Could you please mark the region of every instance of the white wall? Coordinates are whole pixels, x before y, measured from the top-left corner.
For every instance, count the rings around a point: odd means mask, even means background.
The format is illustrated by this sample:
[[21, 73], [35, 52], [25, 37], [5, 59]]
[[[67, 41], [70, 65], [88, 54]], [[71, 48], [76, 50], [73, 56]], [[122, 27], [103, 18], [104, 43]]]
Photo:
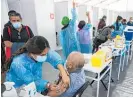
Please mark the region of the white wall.
[[22, 21], [24, 25], [28, 25], [31, 29], [33, 31], [34, 35], [37, 35], [38, 34], [37, 29], [36, 21], [36, 17], [35, 13], [36, 15], [35, 11], [34, 2], [33, 0], [8, 0], [9, 11], [10, 10], [14, 10], [21, 14], [23, 21]]
[[114, 23], [113, 20], [113, 11], [109, 10], [109, 16], [107, 18], [109, 19], [109, 23], [108, 21], [109, 25], [110, 25]]
[[20, 13], [22, 15], [21, 9], [19, 8], [21, 8], [20, 5], [21, 7], [20, 0], [7, 0], [8, 4], [9, 10], [15, 10], [15, 11]]
[[98, 7], [93, 7], [93, 22], [92, 20], [94, 27], [98, 28], [96, 27], [98, 27], [99, 19], [98, 20], [99, 11]]
[[118, 14], [124, 18], [128, 20], [126, 21], [129, 21], [129, 18], [132, 17], [133, 17], [133, 12], [119, 12]]
[[85, 5], [82, 5], [78, 6], [78, 10], [77, 8], [78, 12], [78, 21], [79, 21], [83, 20], [87, 22], [86, 11], [87, 13], [87, 6]]
[[56, 39], [55, 35], [56, 37], [55, 28], [55, 19], [50, 19], [50, 13], [54, 13], [54, 1], [52, 0], [34, 0], [36, 14], [37, 26], [38, 34], [45, 37], [49, 42], [52, 49], [55, 49], [56, 47]]
[[[55, 4], [55, 28], [56, 32], [60, 32], [62, 27], [63, 27], [61, 23], [62, 19], [64, 16], [68, 16], [68, 2], [66, 1], [62, 2], [57, 2], [53, 3]], [[63, 10], [62, 11], [62, 9], [63, 9]]]
[[20, 7], [23, 19], [23, 23], [26, 25], [30, 26], [30, 27], [32, 30], [35, 36], [36, 35], [38, 34], [37, 29], [36, 20], [36, 16], [34, 2], [33, 0], [20, 0], [21, 7], [20, 5], [21, 9]]
[[8, 9], [7, 0], [1, 0], [1, 32], [3, 35], [3, 31], [4, 25], [5, 24], [9, 21], [8, 14]]

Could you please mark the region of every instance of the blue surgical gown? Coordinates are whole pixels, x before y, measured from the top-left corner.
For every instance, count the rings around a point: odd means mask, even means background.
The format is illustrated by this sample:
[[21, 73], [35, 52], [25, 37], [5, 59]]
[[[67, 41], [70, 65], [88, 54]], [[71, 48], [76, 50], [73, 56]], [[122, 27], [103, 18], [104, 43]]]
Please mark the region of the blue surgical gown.
[[111, 33], [111, 35], [113, 38], [117, 36], [115, 35], [119, 35], [122, 36], [123, 34], [124, 27], [122, 23], [118, 23], [119, 29], [120, 30], [116, 30], [116, 24], [117, 23], [112, 24], [115, 26], [115, 28], [114, 32]]
[[127, 25], [129, 26], [133, 26], [133, 23], [128, 22]]
[[[9, 72], [6, 75], [6, 81], [14, 82], [15, 84], [15, 88], [18, 88], [23, 85], [26, 85], [32, 82], [35, 82], [36, 86], [38, 92], [41, 92], [45, 90], [46, 89], [46, 85], [48, 82], [47, 80], [43, 80], [42, 77], [42, 64], [44, 63], [41, 63], [37, 62], [29, 57], [27, 53], [22, 53], [24, 54], [21, 54], [13, 58]], [[63, 66], [62, 61], [61, 57], [54, 51], [50, 50], [49, 50], [49, 53], [48, 51], [46, 62], [49, 62], [53, 67], [57, 69], [58, 64], [62, 64]]]
[[74, 7], [72, 10], [72, 18], [69, 23], [68, 27], [67, 27], [60, 32], [60, 36], [59, 37], [61, 45], [62, 45], [64, 57], [65, 59], [66, 61], [66, 59], [71, 52], [74, 51], [79, 51], [79, 46], [76, 35], [76, 18], [77, 20], [76, 10]]
[[80, 45], [80, 49], [81, 53], [92, 53], [92, 48], [91, 41], [90, 32], [90, 28], [93, 26], [91, 24], [87, 24], [82, 28], [84, 29], [79, 30], [77, 33], [77, 37]]

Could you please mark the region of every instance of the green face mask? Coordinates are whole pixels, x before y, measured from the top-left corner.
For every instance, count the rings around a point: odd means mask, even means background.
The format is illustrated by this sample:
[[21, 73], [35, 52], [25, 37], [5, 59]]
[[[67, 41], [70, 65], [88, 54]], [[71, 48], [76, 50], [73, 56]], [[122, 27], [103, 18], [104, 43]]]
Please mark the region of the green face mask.
[[66, 16], [64, 17], [63, 18], [61, 24], [65, 26], [65, 25], [69, 24], [69, 20], [70, 21], [68, 17]]

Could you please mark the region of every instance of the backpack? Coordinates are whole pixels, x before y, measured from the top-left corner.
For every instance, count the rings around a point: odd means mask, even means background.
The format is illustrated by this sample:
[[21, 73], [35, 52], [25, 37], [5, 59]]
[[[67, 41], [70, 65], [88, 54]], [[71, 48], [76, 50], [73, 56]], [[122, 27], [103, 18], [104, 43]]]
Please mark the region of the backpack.
[[[6, 47], [6, 51], [5, 49], [6, 53], [5, 51], [6, 55], [6, 60], [10, 59], [11, 55], [11, 48], [10, 47]], [[10, 37], [10, 42], [11, 40], [11, 30], [9, 26], [7, 27], [8, 29], [8, 33]], [[25, 26], [27, 33], [30, 39], [30, 33], [28, 27], [29, 26]]]

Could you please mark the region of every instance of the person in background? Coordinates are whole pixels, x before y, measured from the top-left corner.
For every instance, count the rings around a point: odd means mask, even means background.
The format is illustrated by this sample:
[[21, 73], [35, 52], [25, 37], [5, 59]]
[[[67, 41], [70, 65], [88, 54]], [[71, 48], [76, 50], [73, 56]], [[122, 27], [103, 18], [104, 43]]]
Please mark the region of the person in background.
[[16, 14], [16, 11], [12, 10], [11, 10], [8, 12], [9, 20], [4, 26], [5, 27], [11, 26], [12, 24], [10, 21], [10, 20], [12, 17], [12, 16]]
[[115, 31], [123, 31], [122, 19], [124, 19], [120, 16], [118, 16], [116, 21], [113, 25], [115, 26]]
[[49, 90], [47, 95], [49, 96], [56, 97], [73, 97], [74, 95], [80, 88], [85, 82], [85, 74], [83, 68], [85, 62], [83, 54], [82, 54], [79, 52], [71, 52], [67, 59], [66, 65], [66, 69], [69, 74], [70, 80], [70, 87], [68, 86], [64, 87], [62, 84], [62, 79], [60, 76], [60, 80], [59, 80], [57, 85], [53, 86], [55, 87]]
[[123, 18], [122, 23], [124, 27], [125, 28], [127, 24], [127, 20], [125, 18], [124, 20]]
[[1, 82], [2, 84], [5, 80], [5, 69], [6, 69], [5, 65], [6, 57], [5, 52], [5, 48], [4, 41], [2, 35], [1, 36]]
[[118, 35], [122, 36], [123, 34], [124, 27], [122, 23], [122, 19], [124, 19], [120, 16], [117, 16], [116, 22], [113, 24], [115, 28], [115, 30], [112, 34], [112, 37], [116, 37], [116, 35]]
[[100, 18], [100, 22], [98, 24], [98, 31], [102, 29], [102, 28], [106, 26], [106, 21], [107, 17], [104, 15], [102, 18], [101, 20]]
[[122, 22], [123, 25], [127, 25], [127, 20], [125, 19], [123, 19]]
[[123, 19], [122, 22], [124, 29], [126, 28], [127, 24], [127, 23], [126, 19]]
[[129, 22], [126, 24], [129, 26], [133, 26], [133, 17], [130, 17]]
[[61, 22], [63, 26], [63, 27], [59, 35], [61, 45], [63, 49], [64, 58], [66, 61], [66, 59], [71, 52], [74, 51], [79, 51], [79, 46], [76, 35], [76, 21], [77, 17], [76, 12], [76, 6], [74, 0], [73, 2], [72, 17], [71, 21], [69, 18], [70, 17], [65, 16], [62, 18], [62, 22]]
[[81, 53], [92, 53], [91, 37], [89, 36], [91, 35], [90, 32], [91, 34], [90, 29], [92, 26], [90, 20], [90, 16], [88, 11], [86, 14], [88, 19], [88, 23], [87, 23], [83, 20], [79, 22], [78, 26], [79, 30], [77, 32], [77, 37], [80, 45], [80, 49]]
[[35, 35], [32, 33], [32, 29], [31, 31], [30, 27], [22, 25], [22, 18], [20, 14], [18, 13], [14, 14], [13, 13], [10, 17], [10, 21], [12, 25], [9, 26], [4, 28], [3, 32], [3, 36], [4, 42], [6, 49], [6, 55], [7, 59], [9, 59], [13, 53], [19, 49], [21, 47], [28, 41], [28, 39], [33, 37]]
[[113, 39], [111, 37], [111, 33], [114, 32], [115, 27], [112, 25], [113, 26], [104, 27], [99, 35], [95, 37], [94, 41], [93, 42], [93, 48], [92, 52], [94, 53], [96, 49], [97, 52], [99, 46], [103, 43], [107, 41], [109, 39]]
[[40, 36], [35, 36], [31, 38], [30, 38], [25, 45], [16, 52], [9, 61], [6, 65], [7, 65], [9, 70], [8, 71], [6, 75], [6, 81], [9, 82], [13, 82], [15, 83], [14, 87], [19, 89], [21, 86], [26, 85], [27, 85], [32, 82], [36, 82], [35, 83], [37, 90], [37, 92], [41, 92], [45, 91], [45, 90], [50, 88], [51, 83], [50, 83], [46, 80], [42, 79], [42, 66], [44, 62], [47, 62], [51, 64], [55, 69], [59, 69], [60, 73], [60, 74], [62, 77], [63, 85], [69, 85], [70, 81], [68, 75], [65, 70], [63, 66], [63, 62], [59, 54], [58, 55], [55, 51], [51, 50], [48, 41], [44, 37]]

